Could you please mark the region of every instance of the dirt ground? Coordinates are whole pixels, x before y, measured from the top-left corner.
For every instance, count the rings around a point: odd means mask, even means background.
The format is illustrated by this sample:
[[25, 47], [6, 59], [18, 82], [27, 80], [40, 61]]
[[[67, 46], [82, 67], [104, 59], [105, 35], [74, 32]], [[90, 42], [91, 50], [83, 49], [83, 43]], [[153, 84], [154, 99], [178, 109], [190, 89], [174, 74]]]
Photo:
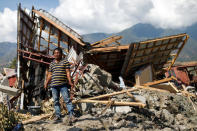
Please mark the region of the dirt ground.
[[[68, 126], [67, 122], [68, 122], [67, 116], [61, 119], [63, 121], [55, 122], [52, 120], [43, 120], [30, 124], [24, 125], [24, 129], [28, 131], [60, 131], [66, 130], [71, 131], [82, 131], [80, 130], [87, 131], [114, 130], [121, 130], [125, 131], [130, 130], [151, 130], [173, 131], [175, 130], [179, 131], [186, 130], [197, 130], [197, 113], [191, 103], [187, 97], [170, 93], [163, 93], [155, 91], [151, 91], [139, 90], [141, 91], [134, 92], [133, 95], [139, 95], [145, 97], [146, 106], [145, 108], [131, 107], [117, 107], [121, 110], [116, 109], [115, 111], [113, 106], [102, 115], [98, 115], [106, 106], [100, 106], [93, 104], [91, 106], [88, 110], [84, 110], [82, 114], [76, 118], [79, 120], [71, 125], [73, 126]], [[125, 95], [121, 95], [117, 98], [124, 100], [131, 100]], [[194, 103], [196, 103], [194, 99]]]

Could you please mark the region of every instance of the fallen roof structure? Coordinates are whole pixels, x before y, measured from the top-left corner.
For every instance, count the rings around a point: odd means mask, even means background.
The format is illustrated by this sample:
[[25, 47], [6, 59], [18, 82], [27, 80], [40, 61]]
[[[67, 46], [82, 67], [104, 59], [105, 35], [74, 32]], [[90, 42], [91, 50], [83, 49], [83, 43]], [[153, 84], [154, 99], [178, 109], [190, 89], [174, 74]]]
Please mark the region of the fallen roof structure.
[[169, 70], [171, 68], [178, 56], [188, 39], [190, 37], [186, 34], [181, 34], [177, 35], [159, 38], [151, 40], [144, 41], [130, 44], [129, 50], [128, 50], [121, 72], [121, 76], [122, 74], [123, 78], [127, 79], [131, 78], [136, 70], [145, 65], [152, 65], [153, 69], [154, 72], [158, 72], [162, 70], [161, 69], [165, 67]]

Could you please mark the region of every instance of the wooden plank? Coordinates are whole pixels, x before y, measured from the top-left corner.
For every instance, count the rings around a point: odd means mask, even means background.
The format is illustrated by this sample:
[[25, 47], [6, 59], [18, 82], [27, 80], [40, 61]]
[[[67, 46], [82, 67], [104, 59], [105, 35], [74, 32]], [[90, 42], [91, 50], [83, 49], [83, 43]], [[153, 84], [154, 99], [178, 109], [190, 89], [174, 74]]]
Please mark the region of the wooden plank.
[[61, 27], [61, 26], [57, 24], [53, 21], [44, 15], [40, 12], [36, 10], [33, 10], [33, 12], [34, 12], [40, 16], [48, 22], [52, 24], [53, 26], [60, 30], [71, 38], [75, 41], [82, 46], [86, 46], [85, 45], [80, 39], [76, 37], [65, 29]]
[[145, 84], [142, 85], [144, 86], [149, 86], [158, 84], [166, 82], [173, 80], [178, 80], [173, 76], [169, 77], [171, 78], [165, 78], [161, 80], [158, 80], [153, 82], [149, 82]]
[[35, 116], [28, 120], [22, 121], [22, 124], [29, 124], [40, 120], [45, 119], [51, 116], [51, 114], [46, 114], [39, 116]]
[[86, 98], [90, 100], [103, 98], [110, 97], [116, 95], [122, 94], [128, 92], [130, 92], [138, 90], [139, 89], [135, 89], [131, 88], [132, 89], [125, 89], [121, 91], [115, 92], [108, 94], [101, 95], [88, 98]]
[[142, 44], [151, 43], [152, 42], [164, 40], [164, 41], [168, 39], [171, 39], [180, 37], [189, 36], [185, 33], [177, 35], [174, 35], [161, 38], [159, 38], [151, 40], [140, 42]]
[[50, 42], [51, 30], [52, 26], [51, 23], [49, 27], [48, 40], [48, 53], [49, 55], [50, 46]]
[[15, 88], [12, 88], [8, 86], [0, 85], [0, 91], [4, 93], [6, 93], [10, 95], [17, 96], [19, 94], [20, 90]]
[[146, 66], [142, 68], [141, 68], [135, 73], [135, 77], [136, 85], [143, 85], [145, 83], [154, 81], [153, 80], [153, 76], [152, 67], [153, 66], [150, 65]]
[[96, 43], [90, 44], [95, 47], [100, 47], [105, 46], [114, 42], [118, 40], [122, 39], [122, 36], [113, 36], [109, 37], [103, 40], [95, 42]]
[[[113, 101], [115, 102], [111, 103], [111, 105], [124, 106], [132, 106], [145, 107], [145, 104], [138, 102], [123, 102]], [[107, 105], [109, 102], [110, 101], [105, 101], [101, 100], [103, 101], [97, 100], [83, 99], [84, 100], [73, 101], [73, 103], [98, 103]]]
[[122, 46], [111, 47], [99, 48], [95, 48], [88, 51], [88, 53], [93, 53], [106, 52], [118, 51], [125, 50], [129, 48], [129, 45], [120, 45]]
[[154, 91], [165, 92], [165, 93], [168, 92], [169, 94], [169, 91], [161, 89], [158, 89], [153, 87], [143, 86], [142, 86], [137, 85], [133, 86], [139, 89], [142, 89]]
[[[129, 57], [128, 58], [127, 56], [128, 60], [127, 66], [125, 71], [126, 73], [127, 74], [129, 70], [129, 68], [128, 68], [131, 64], [132, 63], [134, 62], [134, 59], [131, 59], [132, 54], [134, 49], [136, 48], [136, 50], [138, 50], [140, 46], [141, 45], [136, 43], [132, 46], [130, 46], [130, 48], [128, 52], [129, 56], [128, 54]], [[134, 57], [136, 57], [137, 53], [138, 52], [134, 52], [133, 58]], [[131, 61], [130, 62], [130, 60], [131, 60]]]
[[171, 82], [168, 82], [174, 90], [176, 94], [177, 93], [179, 92], [179, 91], [175, 85]]
[[104, 110], [99, 114], [102, 115], [114, 102], [114, 100], [110, 101], [109, 101], [105, 108], [106, 109], [102, 109]]
[[151, 85], [152, 88], [163, 90], [169, 91], [171, 93], [178, 93], [179, 91], [171, 85], [168, 83], [162, 83], [164, 84]]
[[62, 31], [58, 30], [58, 47], [60, 47], [60, 42], [61, 32]]
[[42, 33], [43, 23], [44, 25], [43, 20], [42, 18], [41, 20], [40, 31], [39, 35], [38, 46], [38, 51], [40, 51], [40, 42]]

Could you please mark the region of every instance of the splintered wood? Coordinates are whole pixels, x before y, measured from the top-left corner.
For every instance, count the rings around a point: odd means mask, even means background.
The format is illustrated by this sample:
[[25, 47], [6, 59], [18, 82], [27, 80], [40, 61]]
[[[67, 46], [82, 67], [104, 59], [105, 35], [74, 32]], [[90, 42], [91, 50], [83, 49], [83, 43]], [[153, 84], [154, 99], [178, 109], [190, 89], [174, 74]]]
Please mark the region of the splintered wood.
[[51, 116], [51, 114], [42, 114], [44, 115], [36, 116], [35, 116], [30, 119], [23, 121], [22, 120], [22, 124], [27, 124], [38, 121], [44, 119], [45, 119]]
[[107, 107], [112, 105], [125, 106], [131, 106], [146, 107], [144, 106], [146, 105], [141, 102], [128, 102], [120, 101], [122, 102], [116, 101], [110, 102], [110, 103], [109, 105], [109, 101], [101, 100], [97, 100], [99, 99], [108, 97], [109, 99], [109, 97], [117, 95], [126, 93], [138, 90], [139, 89], [135, 89], [131, 88], [133, 89], [125, 89], [121, 91], [117, 92], [109, 93], [111, 94], [106, 94], [98, 96], [92, 97], [86, 99], [82, 99], [73, 101], [73, 103], [98, 103], [107, 105]]

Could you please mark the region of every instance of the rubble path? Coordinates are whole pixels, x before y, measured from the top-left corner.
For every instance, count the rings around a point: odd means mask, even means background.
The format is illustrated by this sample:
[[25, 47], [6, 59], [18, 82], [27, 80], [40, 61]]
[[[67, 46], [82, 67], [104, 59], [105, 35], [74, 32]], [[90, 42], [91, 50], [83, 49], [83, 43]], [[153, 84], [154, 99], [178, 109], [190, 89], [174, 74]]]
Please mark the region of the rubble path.
[[[50, 131], [54, 130], [58, 131], [67, 130], [71, 131], [84, 130], [91, 130], [95, 131], [100, 130], [125, 130], [123, 131], [132, 130], [151, 130], [149, 131], [156, 130], [170, 131], [173, 130], [197, 130], [197, 114], [194, 110], [192, 104], [188, 101], [187, 97], [180, 95], [150, 91], [140, 90], [142, 91], [135, 92], [134, 95], [138, 95], [143, 96], [146, 100], [146, 104], [147, 104], [146, 108], [131, 107], [127, 108], [126, 107], [122, 108], [126, 111], [115, 110], [111, 108], [106, 111], [106, 113], [98, 117], [96, 115], [100, 113], [105, 107], [100, 108], [92, 107], [81, 116], [79, 117], [77, 122], [72, 125], [74, 126], [67, 126], [66, 124], [67, 120], [65, 116], [63, 122], [57, 123], [52, 122], [54, 121], [46, 120], [42, 120], [35, 123], [31, 124], [24, 125], [25, 130]], [[123, 95], [122, 95], [122, 99], [131, 99]]]

